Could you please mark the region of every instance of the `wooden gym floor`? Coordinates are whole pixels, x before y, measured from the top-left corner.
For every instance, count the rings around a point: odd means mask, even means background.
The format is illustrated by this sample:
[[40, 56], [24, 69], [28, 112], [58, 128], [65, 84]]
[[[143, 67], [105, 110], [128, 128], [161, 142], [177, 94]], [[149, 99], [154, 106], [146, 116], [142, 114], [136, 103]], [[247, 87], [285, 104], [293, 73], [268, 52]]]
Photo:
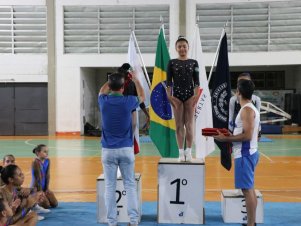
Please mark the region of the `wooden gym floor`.
[[[96, 179], [102, 172], [99, 138], [72, 136], [64, 137], [0, 137], [0, 159], [6, 154], [13, 154], [16, 158], [16, 164], [20, 166], [25, 174], [25, 181], [24, 186], [29, 186], [31, 178], [30, 165], [34, 157], [32, 150], [35, 145], [42, 143], [48, 145], [50, 153], [51, 165], [51, 179], [50, 186], [60, 201], [69, 202], [95, 202], [96, 198]], [[259, 147], [261, 155], [259, 164], [256, 171], [255, 187], [263, 193], [265, 201], [280, 202], [301, 202], [301, 135], [275, 135], [266, 137], [272, 139], [272, 142], [260, 142]], [[142, 152], [136, 157], [136, 172], [142, 173], [142, 183], [143, 201], [156, 201], [157, 193], [157, 164], [160, 158], [158, 152], [152, 143], [141, 143]], [[205, 199], [208, 201], [220, 201], [220, 189], [234, 189], [233, 169], [229, 172], [220, 166], [219, 152], [217, 150], [206, 158]]]

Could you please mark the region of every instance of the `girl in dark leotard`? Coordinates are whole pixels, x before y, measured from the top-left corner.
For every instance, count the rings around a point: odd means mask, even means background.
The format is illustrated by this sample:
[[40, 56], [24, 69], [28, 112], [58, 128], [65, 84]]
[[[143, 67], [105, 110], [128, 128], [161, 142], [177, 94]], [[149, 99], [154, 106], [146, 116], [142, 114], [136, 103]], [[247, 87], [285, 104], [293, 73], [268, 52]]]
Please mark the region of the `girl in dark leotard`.
[[[195, 106], [197, 101], [197, 95], [199, 88], [199, 75], [198, 62], [192, 59], [188, 59], [187, 55], [189, 47], [188, 42], [183, 36], [180, 36], [176, 42], [176, 49], [179, 55], [177, 59], [173, 59], [169, 61], [167, 69], [167, 95], [170, 102], [173, 108], [175, 118], [176, 126], [176, 134], [177, 142], [179, 149], [179, 161], [191, 161], [192, 158], [191, 153], [191, 147], [192, 147], [194, 131], [193, 132]], [[186, 149], [184, 152], [184, 144], [185, 130], [186, 132]]]

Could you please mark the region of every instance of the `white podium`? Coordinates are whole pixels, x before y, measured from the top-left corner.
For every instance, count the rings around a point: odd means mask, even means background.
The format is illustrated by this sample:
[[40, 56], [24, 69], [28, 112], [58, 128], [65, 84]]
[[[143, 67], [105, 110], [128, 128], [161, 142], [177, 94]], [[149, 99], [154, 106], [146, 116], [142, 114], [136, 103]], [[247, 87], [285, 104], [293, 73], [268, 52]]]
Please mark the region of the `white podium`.
[[204, 224], [204, 177], [205, 165], [203, 160], [194, 160], [191, 162], [179, 162], [174, 158], [162, 158], [158, 164], [158, 223], [188, 224]]
[[[221, 204], [222, 216], [225, 223], [247, 223], [247, 214], [245, 200], [243, 194], [240, 189], [236, 189], [234, 190], [222, 190], [221, 195]], [[255, 190], [257, 198], [256, 220], [254, 221], [257, 223], [264, 223], [264, 204], [262, 195], [259, 190]]]
[[[117, 206], [118, 222], [129, 222], [130, 220], [127, 213], [127, 203], [126, 192], [124, 188], [122, 178], [118, 178], [120, 179], [117, 179], [116, 192], [116, 200]], [[103, 174], [101, 174], [97, 179], [97, 222], [100, 223], [107, 223], [107, 213], [105, 205], [105, 179]], [[138, 197], [138, 209], [140, 218], [139, 221], [141, 220], [142, 210], [142, 198], [141, 193], [142, 189], [141, 184], [141, 174], [137, 173], [135, 175], [137, 193]]]

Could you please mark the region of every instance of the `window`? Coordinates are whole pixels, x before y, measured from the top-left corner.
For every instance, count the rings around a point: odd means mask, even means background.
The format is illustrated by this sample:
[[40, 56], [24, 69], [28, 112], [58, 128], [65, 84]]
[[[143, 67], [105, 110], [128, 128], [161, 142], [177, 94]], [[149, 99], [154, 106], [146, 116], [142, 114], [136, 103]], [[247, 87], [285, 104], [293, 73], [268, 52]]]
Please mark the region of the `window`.
[[196, 16], [200, 30], [201, 38], [204, 52], [215, 52], [218, 44], [222, 29], [227, 22], [226, 32], [228, 37], [229, 52], [245, 52], [268, 51], [301, 50], [301, 1], [294, 1], [281, 2], [277, 1], [271, 2], [257, 2], [206, 4], [197, 4], [196, 9]]
[[47, 53], [47, 42], [46, 19], [46, 6], [0, 6], [0, 53], [12, 53], [10, 54], [28, 53], [32, 54], [39, 53]]
[[154, 53], [156, 50], [157, 39], [160, 27], [161, 26], [160, 17], [162, 17], [164, 22], [165, 28], [166, 40], [169, 40], [169, 5], [150, 5], [146, 6], [64, 6], [64, 49], [65, 53], [94, 53], [98, 54], [103, 53], [127, 53], [128, 45], [132, 23], [134, 28], [141, 52], [146, 53]]

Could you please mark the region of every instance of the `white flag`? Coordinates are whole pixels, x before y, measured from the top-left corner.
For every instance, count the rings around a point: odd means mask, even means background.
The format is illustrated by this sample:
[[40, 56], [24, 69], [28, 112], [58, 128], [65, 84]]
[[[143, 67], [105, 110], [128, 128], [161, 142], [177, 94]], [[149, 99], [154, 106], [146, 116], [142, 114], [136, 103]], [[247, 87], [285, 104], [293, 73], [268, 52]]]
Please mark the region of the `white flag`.
[[211, 97], [209, 89], [208, 84], [205, 67], [204, 60], [201, 43], [199, 29], [197, 25], [194, 39], [191, 46], [191, 58], [197, 60], [199, 65], [200, 94], [198, 102], [196, 106], [196, 110], [195, 117], [196, 115], [195, 128], [195, 140], [196, 154], [196, 158], [201, 158], [206, 159], [204, 158], [215, 150], [214, 138], [210, 137], [206, 137], [202, 136], [202, 132], [201, 132], [203, 128], [213, 128], [212, 112]]
[[135, 35], [134, 32], [132, 32], [130, 37], [128, 49], [128, 62], [133, 68], [136, 73], [137, 73], [139, 81], [142, 86], [144, 90], [145, 96], [145, 100], [144, 102], [147, 108], [149, 106], [150, 98], [150, 88], [148, 84], [145, 76], [142, 69], [143, 65], [142, 65], [138, 55], [136, 51], [134, 35]]
[[[145, 95], [145, 99], [144, 102], [147, 108], [148, 105], [149, 107], [150, 95], [150, 87], [149, 87], [142, 69], [142, 65], [138, 55], [136, 51], [135, 42], [135, 35], [133, 30], [131, 34], [129, 41], [128, 52], [128, 63], [132, 66], [134, 70], [137, 74], [137, 76], [144, 90]], [[135, 154], [136, 154], [140, 152], [139, 131], [139, 115], [137, 111], [136, 123], [136, 127], [134, 133], [134, 150]]]

